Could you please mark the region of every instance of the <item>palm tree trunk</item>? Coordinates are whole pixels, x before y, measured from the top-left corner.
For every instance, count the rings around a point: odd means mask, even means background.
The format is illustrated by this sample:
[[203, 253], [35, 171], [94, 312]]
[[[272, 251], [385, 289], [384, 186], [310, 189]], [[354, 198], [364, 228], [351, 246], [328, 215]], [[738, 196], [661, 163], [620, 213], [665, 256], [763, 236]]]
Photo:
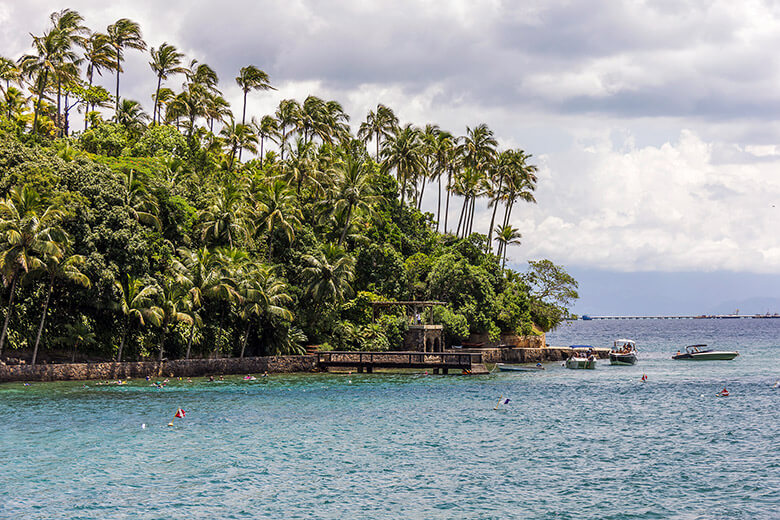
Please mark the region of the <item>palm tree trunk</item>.
[[506, 257], [507, 252], [507, 248], [505, 247], [503, 251], [502, 269], [502, 271], [505, 267]]
[[247, 98], [247, 94], [248, 90], [244, 89], [243, 92], [243, 102], [242, 121], [242, 125], [245, 125], [246, 105]]
[[193, 324], [191, 326], [190, 332], [187, 345], [187, 349], [185, 359], [190, 359], [191, 347], [193, 339], [195, 324], [193, 320]]
[[75, 363], [75, 358], [76, 352], [78, 345], [81, 342], [77, 341], [74, 344], [73, 348], [72, 353], [71, 363]]
[[245, 349], [248, 342], [248, 338], [250, 334], [251, 328], [251, 320], [250, 320], [243, 340], [240, 354], [240, 358], [244, 358]]
[[117, 358], [117, 362], [121, 362], [122, 357], [123, 349], [125, 345], [128, 333], [129, 321], [129, 316], [125, 316], [123, 331], [121, 342], [120, 340], [120, 345]]
[[378, 133], [376, 136], [376, 160], [377, 164], [380, 162], [379, 159], [380, 137]]
[[153, 124], [158, 122], [159, 116], [158, 118], [159, 102], [159, 91], [161, 87], [161, 77], [162, 76], [158, 75], [158, 81], [156, 90], [155, 95], [154, 107], [153, 112]]
[[437, 204], [437, 223], [436, 230], [438, 233], [439, 229], [440, 220], [441, 200], [441, 175], [439, 175], [438, 178]]
[[465, 212], [469, 199], [467, 195], [464, 199], [464, 201], [462, 209], [458, 223], [456, 234], [459, 238], [460, 236], [461, 226], [464, 220]]
[[338, 245], [341, 246], [344, 240], [349, 226], [351, 215], [352, 208], [352, 204], [350, 203], [347, 209], [347, 212], [345, 226], [342, 232], [339, 240]]
[[31, 364], [34, 365], [36, 364], [38, 348], [45, 322], [48, 307], [53, 288], [54, 280], [53, 274], [51, 277], [46, 299], [44, 305], [41, 319], [35, 342], [33, 354]]
[[475, 205], [476, 197], [472, 197], [470, 213], [469, 230], [469, 235], [471, 235], [473, 231], [473, 224], [475, 213]]
[[119, 97], [120, 72], [121, 65], [119, 55], [120, 57], [119, 49], [115, 49], [117, 50], [116, 77], [116, 98], [115, 113], [115, 117], [118, 116], [119, 102], [120, 104]]
[[492, 238], [493, 228], [495, 221], [495, 217], [497, 209], [498, 203], [498, 198], [494, 199], [494, 205], [489, 229], [488, 238], [486, 252], [492, 251]]
[[400, 177], [401, 175], [401, 204], [403, 207], [405, 200], [405, 195], [406, 175], [400, 172], [399, 173]]
[[[44, 72], [40, 82], [39, 83], [39, 93], [38, 98], [34, 112], [34, 118], [32, 128], [33, 133], [38, 133], [37, 126], [37, 120], [43, 95], [45, 88], [48, 70], [44, 70]], [[0, 343], [0, 351], [3, 349]]]
[[[509, 201], [507, 201], [505, 208], [505, 213], [503, 219], [503, 223], [502, 227], [506, 227], [509, 217]], [[502, 255], [502, 251], [504, 250], [505, 246], [504, 242], [499, 242], [499, 248], [497, 253], [499, 257]]]
[[57, 115], [56, 119], [57, 131], [57, 136], [62, 137], [61, 111], [61, 81], [58, 73], [57, 84]]
[[159, 346], [159, 357], [158, 362], [162, 362], [163, 359], [164, 343], [166, 332], [167, 327], [166, 323], [163, 323], [163, 324]]
[[427, 182], [427, 178], [423, 177], [422, 185], [417, 206], [418, 211], [420, 211], [425, 189]]
[[260, 142], [260, 165], [261, 169], [263, 167], [264, 149], [264, 136], [261, 135]]
[[223, 326], [225, 314], [224, 311], [220, 313], [220, 319], [219, 326], [217, 332], [218, 336], [215, 340], [214, 358], [217, 359], [219, 358], [219, 351], [221, 347], [220, 343], [220, 339], [222, 335]]
[[282, 138], [280, 144], [280, 159], [283, 163], [284, 159], [284, 145], [286, 141], [286, 132], [285, 127], [282, 127]]
[[9, 321], [13, 308], [13, 304], [15, 289], [17, 282], [18, 278], [18, 274], [15, 274], [12, 281], [10, 293], [9, 297], [8, 308], [4, 322], [2, 333], [0, 336], [0, 355], [2, 355], [3, 348], [4, 344], [7, 334], [7, 330]]
[[447, 184], [445, 187], [447, 192], [445, 210], [445, 214], [444, 233], [446, 234], [448, 231], [448, 219], [449, 209], [450, 195], [451, 175], [452, 173], [451, 169], [448, 169], [448, 179]]
[[[69, 112], [72, 107], [69, 107], [69, 94], [70, 93], [66, 92], [64, 98], [64, 136], [68, 138], [69, 132]], [[74, 105], [75, 107], [75, 102]]]

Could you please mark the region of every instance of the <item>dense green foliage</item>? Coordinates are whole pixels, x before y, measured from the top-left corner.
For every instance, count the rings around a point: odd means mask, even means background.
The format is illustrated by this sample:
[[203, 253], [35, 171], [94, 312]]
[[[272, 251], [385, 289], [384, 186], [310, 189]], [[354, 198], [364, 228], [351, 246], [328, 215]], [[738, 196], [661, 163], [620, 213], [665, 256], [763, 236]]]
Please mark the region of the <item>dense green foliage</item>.
[[[267, 74], [253, 66], [242, 68], [236, 80], [244, 93], [239, 124], [217, 87], [219, 82], [212, 68], [193, 60], [189, 67], [180, 66], [182, 57], [169, 43], [150, 50], [155, 77], [153, 114], [150, 118], [136, 102], [93, 93], [92, 74], [103, 69], [119, 72], [126, 49], [146, 49], [138, 27], [126, 18], [109, 27], [108, 34], [91, 33], [74, 10], [53, 13], [51, 30], [34, 40], [34, 53], [14, 62], [0, 58], [0, 79], [4, 81], [0, 128], [0, 264], [3, 280], [3, 325], [0, 348], [52, 351], [62, 348], [118, 359], [296, 353], [306, 344], [324, 344], [325, 348], [382, 350], [398, 347], [409, 322], [400, 311], [382, 311], [375, 320], [371, 302], [381, 300], [440, 300], [449, 304], [435, 309], [435, 319], [444, 324], [447, 342], [459, 342], [471, 333], [531, 332], [551, 328], [567, 316], [566, 306], [576, 297], [576, 282], [549, 261], [535, 262], [524, 276], [504, 268], [506, 249], [521, 237], [510, 221], [516, 201], [534, 202], [535, 168], [521, 150], [498, 151], [495, 137], [486, 124], [471, 128], [459, 139], [435, 126], [400, 126], [391, 109], [380, 104], [353, 135], [340, 104], [310, 96], [302, 102], [283, 100], [274, 114], [257, 119], [246, 114], [246, 96], [271, 87]], [[493, 215], [487, 236], [473, 231], [475, 201], [487, 196]], [[88, 111], [83, 132], [70, 132], [68, 92]], [[421, 212], [425, 186], [438, 188], [437, 214]], [[179, 94], [163, 86], [163, 81], [176, 73], [187, 79]], [[457, 200], [461, 205], [458, 222], [447, 222], [448, 207]], [[21, 98], [12, 83], [24, 82], [30, 96]], [[99, 109], [114, 106], [114, 117], [105, 121]], [[499, 206], [504, 206], [501, 222], [493, 228]]]

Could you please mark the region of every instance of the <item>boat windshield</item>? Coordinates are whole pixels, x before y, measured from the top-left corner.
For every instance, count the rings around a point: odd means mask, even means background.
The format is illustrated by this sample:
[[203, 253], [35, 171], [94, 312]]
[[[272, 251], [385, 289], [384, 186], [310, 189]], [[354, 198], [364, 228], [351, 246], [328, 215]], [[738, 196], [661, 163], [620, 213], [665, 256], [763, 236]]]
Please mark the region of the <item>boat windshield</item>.
[[686, 351], [689, 353], [697, 353], [707, 346], [706, 344], [701, 344], [697, 345], [691, 345], [686, 347]]
[[613, 350], [631, 350], [635, 349], [635, 341], [628, 339], [618, 339], [614, 341]]

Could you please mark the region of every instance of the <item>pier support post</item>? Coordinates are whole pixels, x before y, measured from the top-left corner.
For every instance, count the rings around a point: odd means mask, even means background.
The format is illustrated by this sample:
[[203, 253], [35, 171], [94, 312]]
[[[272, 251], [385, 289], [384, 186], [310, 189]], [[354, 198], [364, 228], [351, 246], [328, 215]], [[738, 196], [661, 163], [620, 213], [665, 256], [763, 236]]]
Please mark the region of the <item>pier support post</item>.
[[363, 373], [363, 366], [358, 366], [357, 372], [359, 373]]

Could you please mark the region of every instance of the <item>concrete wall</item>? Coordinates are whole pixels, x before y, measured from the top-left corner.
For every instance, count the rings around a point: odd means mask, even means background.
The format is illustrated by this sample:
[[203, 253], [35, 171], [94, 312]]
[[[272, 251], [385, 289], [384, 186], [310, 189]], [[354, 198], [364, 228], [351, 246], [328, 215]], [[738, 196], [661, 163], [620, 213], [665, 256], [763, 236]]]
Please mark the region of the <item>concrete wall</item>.
[[157, 362], [86, 363], [35, 365], [0, 365], [0, 382], [17, 381], [97, 380], [155, 377], [189, 377], [224, 374], [256, 374], [264, 372], [275, 373], [308, 372], [317, 370], [316, 356], [311, 355], [303, 356], [287, 356], [236, 358], [180, 360]]
[[491, 341], [488, 334], [470, 334], [468, 341], [470, 343], [483, 343], [482, 348], [492, 348], [501, 345], [511, 345], [522, 348], [545, 348], [546, 342], [546, 338], [544, 334], [537, 336], [521, 336], [513, 334], [501, 334], [497, 341]]

